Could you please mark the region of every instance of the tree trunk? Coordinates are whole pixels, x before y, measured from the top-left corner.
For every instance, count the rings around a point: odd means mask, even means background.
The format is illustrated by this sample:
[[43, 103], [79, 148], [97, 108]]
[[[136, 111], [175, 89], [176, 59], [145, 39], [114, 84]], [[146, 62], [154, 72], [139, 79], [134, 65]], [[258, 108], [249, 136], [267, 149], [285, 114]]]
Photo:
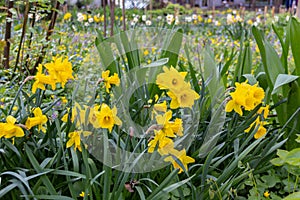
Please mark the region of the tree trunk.
[[110, 24], [111, 22], [110, 26], [111, 28], [110, 32], [110, 36], [113, 36], [114, 34], [114, 29], [115, 13], [114, 14], [115, 6], [115, 0], [110, 0]]
[[7, 8], [6, 26], [5, 33], [5, 39], [6, 45], [4, 49], [4, 59], [3, 64], [6, 69], [10, 68], [9, 67], [10, 48], [11, 31], [12, 21], [12, 13], [10, 11], [11, 8], [13, 8], [13, 5], [14, 1], [7, 0], [6, 2]]
[[126, 25], [125, 16], [126, 18], [125, 13], [125, 0], [122, 0], [122, 14], [123, 22], [122, 20], [123, 27], [123, 31], [126, 31]]
[[[50, 36], [52, 35], [55, 24], [57, 17], [58, 11], [60, 6], [60, 2], [57, 0], [56, 0], [55, 4], [55, 8], [52, 10], [52, 14], [51, 19], [47, 32], [46, 37], [46, 41], [50, 41]], [[36, 68], [37, 68], [39, 64], [41, 64], [46, 54], [46, 49], [48, 46], [49, 45], [44, 45], [42, 48], [41, 52], [37, 61], [35, 64], [34, 68], [31, 70], [31, 74], [34, 74], [36, 72]]]
[[[16, 61], [14, 69], [14, 73], [16, 69], [17, 69], [19, 61], [20, 55], [21, 50], [22, 46], [26, 31], [26, 28], [28, 17], [30, 7], [29, 2], [28, 0], [25, 0], [26, 4], [24, 18], [22, 30], [22, 32], [21, 36], [18, 50], [17, 54]], [[22, 67], [20, 67], [20, 72], [22, 72]]]
[[106, 0], [103, 0], [103, 7], [104, 11], [103, 9], [104, 21], [104, 28], [103, 32], [104, 32], [103, 36], [106, 37], [107, 24], [106, 21], [107, 23], [106, 9]]

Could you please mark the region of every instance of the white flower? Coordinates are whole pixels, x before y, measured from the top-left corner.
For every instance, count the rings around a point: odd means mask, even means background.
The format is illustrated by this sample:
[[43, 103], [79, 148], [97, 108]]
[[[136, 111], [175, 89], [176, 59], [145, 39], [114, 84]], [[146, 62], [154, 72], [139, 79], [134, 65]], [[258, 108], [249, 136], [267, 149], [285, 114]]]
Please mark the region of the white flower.
[[189, 23], [190, 21], [191, 23], [192, 19], [190, 16], [186, 16], [185, 19], [185, 21]]
[[236, 19], [237, 21], [242, 22], [242, 19], [239, 14], [238, 16], [237, 14]]
[[259, 24], [261, 21], [259, 16], [257, 17], [256, 18], [256, 22]]
[[85, 21], [84, 26], [89, 26], [89, 24], [90, 23], [86, 22]]
[[175, 18], [175, 25], [178, 25], [180, 23], [179, 18], [177, 15]]
[[142, 15], [142, 21], [144, 21], [144, 23], [147, 19], [146, 15]]
[[195, 14], [193, 14], [192, 17], [193, 20], [197, 20], [197, 15]]
[[237, 12], [238, 11], [234, 10], [231, 12], [235, 15]]
[[159, 21], [163, 18], [160, 16], [158, 16], [157, 19]]
[[92, 23], [94, 21], [93, 18], [89, 18], [88, 21], [90, 23]]
[[258, 24], [259, 23], [255, 22], [254, 21], [253, 26], [258, 26]]
[[151, 26], [152, 24], [153, 23], [149, 20], [148, 20], [144, 23], [148, 26]]
[[84, 19], [84, 17], [82, 13], [78, 13], [77, 16], [77, 21], [82, 22]]
[[131, 26], [135, 26], [135, 22], [133, 21], [131, 21]]
[[220, 26], [221, 25], [219, 21], [215, 20], [217, 21], [214, 22], [215, 26]]
[[232, 24], [234, 21], [234, 16], [232, 14], [228, 14], [227, 17], [227, 24]]
[[172, 21], [174, 17], [172, 14], [168, 14], [166, 17], [167, 21]]
[[279, 21], [279, 17], [278, 16], [274, 16], [274, 21], [277, 22]]
[[211, 19], [214, 17], [211, 15], [207, 16]]
[[289, 21], [290, 17], [288, 14], [286, 17], [286, 21]]
[[134, 17], [133, 20], [134, 23], [137, 23], [138, 22], [138, 18], [136, 17]]
[[74, 25], [72, 25], [73, 32], [74, 30], [76, 33], [77, 29], [75, 25]]

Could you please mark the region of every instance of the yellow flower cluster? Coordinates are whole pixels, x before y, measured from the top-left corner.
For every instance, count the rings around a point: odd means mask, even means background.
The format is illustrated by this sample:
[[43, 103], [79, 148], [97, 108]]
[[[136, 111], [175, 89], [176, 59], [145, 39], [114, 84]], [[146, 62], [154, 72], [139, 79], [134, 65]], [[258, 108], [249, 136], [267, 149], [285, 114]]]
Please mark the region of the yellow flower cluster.
[[[120, 126], [122, 125], [122, 121], [118, 118], [117, 113], [117, 109], [116, 107], [110, 108], [107, 104], [103, 103], [101, 105], [95, 105], [92, 107], [85, 106], [81, 107], [78, 103], [75, 103], [74, 107], [72, 108], [71, 119], [70, 119], [72, 123], [75, 123], [77, 129], [81, 129], [86, 125], [90, 124], [95, 128], [103, 128], [108, 129], [110, 133], [115, 125], [119, 125]], [[68, 148], [74, 145], [76, 150], [77, 148], [80, 152], [81, 151], [80, 144], [80, 136], [83, 132], [83, 136], [88, 136], [90, 132], [84, 131], [75, 131], [68, 134], [69, 138], [70, 138], [67, 144], [67, 148]], [[67, 122], [69, 113], [68, 113], [63, 116], [62, 120], [63, 122]]]
[[174, 143], [172, 139], [170, 138], [174, 138], [177, 136], [183, 136], [183, 132], [182, 121], [181, 119], [177, 118], [173, 121], [170, 121], [172, 117], [172, 111], [169, 111], [165, 113], [166, 114], [156, 116], [157, 125], [159, 125], [160, 129], [161, 130], [154, 130], [154, 137], [148, 144], [148, 152], [152, 154], [157, 147], [159, 154], [163, 156], [167, 156], [165, 159], [166, 162], [171, 162], [173, 166], [175, 169], [179, 169], [179, 173], [183, 172], [185, 170], [177, 163], [179, 162], [174, 159], [174, 156], [180, 161], [186, 170], [188, 169], [187, 164], [195, 162], [196, 161], [192, 158], [186, 155], [186, 150], [184, 149], [180, 151], [176, 150], [174, 147]]
[[16, 119], [12, 116], [8, 115], [10, 116], [7, 116], [6, 121], [5, 123], [0, 123], [0, 138], [4, 137], [5, 138], [19, 137], [23, 137], [24, 136], [24, 132], [22, 128], [15, 124], [16, 123]]
[[[187, 165], [196, 161], [193, 158], [186, 155], [186, 149], [179, 150], [175, 149], [175, 147], [173, 139], [183, 136], [183, 123], [181, 118], [175, 118], [172, 122], [172, 110], [166, 111], [168, 110], [167, 101], [163, 101], [162, 103], [158, 103], [154, 105], [154, 109], [153, 113], [157, 116], [154, 118], [156, 119], [158, 130], [154, 130], [154, 137], [149, 141], [148, 146], [148, 152], [153, 153], [157, 149], [158, 153], [163, 156], [166, 156], [165, 161], [167, 162], [171, 162], [175, 169], [179, 169], [179, 173], [183, 172], [183, 171], [188, 169]], [[171, 67], [170, 69], [164, 66], [162, 71], [165, 71], [157, 76], [156, 83], [160, 89], [167, 89], [167, 95], [172, 99], [170, 103], [170, 108], [173, 109], [189, 107], [190, 108], [194, 105], [194, 101], [200, 97], [193, 89], [192, 91], [190, 84], [184, 81], [184, 79], [188, 72], [178, 72], [175, 68]], [[159, 97], [155, 95], [156, 103]], [[184, 168], [183, 170], [182, 165]]]
[[[250, 111], [254, 109], [258, 104], [262, 103], [263, 100], [265, 95], [264, 90], [260, 87], [258, 87], [258, 83], [254, 85], [251, 85], [246, 82], [242, 82], [244, 83], [235, 83], [236, 88], [235, 91], [230, 93], [231, 98], [232, 98], [227, 104], [225, 108], [225, 112], [230, 112], [234, 110], [237, 113], [241, 116], [243, 115], [243, 109], [247, 111]], [[266, 123], [265, 121], [261, 120], [261, 118], [266, 119], [269, 113], [269, 105], [260, 108], [257, 113], [261, 115], [263, 115], [263, 117], [258, 116], [257, 118], [245, 131], [247, 134], [252, 128], [253, 127], [257, 129], [257, 130], [254, 136], [255, 140], [261, 137], [266, 134], [267, 130], [264, 126]]]
[[176, 109], [180, 107], [184, 108], [187, 107], [191, 108], [194, 104], [194, 101], [200, 98], [199, 94], [197, 94], [193, 89], [192, 91], [190, 83], [184, 81], [184, 79], [187, 74], [187, 72], [178, 72], [175, 68], [171, 67], [169, 70], [165, 65], [163, 68], [164, 73], [162, 73], [157, 76], [156, 83], [160, 89], [165, 89], [169, 90], [166, 94], [172, 99], [170, 104], [170, 108], [172, 109]]
[[73, 15], [69, 12], [67, 12], [64, 16], [63, 18], [65, 21], [70, 19], [72, 16]]
[[36, 75], [34, 84], [32, 86], [32, 92], [35, 93], [37, 89], [38, 88], [42, 90], [45, 90], [45, 85], [51, 85], [53, 91], [54, 90], [56, 89], [56, 83], [60, 83], [63, 89], [68, 80], [73, 79], [74, 79], [72, 72], [73, 74], [72, 65], [67, 58], [63, 60], [63, 57], [54, 57], [52, 61], [52, 62], [48, 63], [44, 65], [47, 70], [47, 76], [43, 71], [43, 66], [41, 65], [38, 66], [37, 69], [38, 70]]
[[235, 83], [236, 88], [235, 91], [230, 93], [230, 95], [232, 99], [227, 103], [226, 108], [225, 107], [226, 112], [230, 112], [233, 110], [242, 116], [243, 115], [242, 106], [245, 110], [249, 111], [253, 110], [257, 105], [261, 103], [264, 98], [265, 94], [263, 89], [259, 87], [258, 88], [258, 83], [254, 85], [251, 85], [246, 82], [242, 82], [244, 83]]

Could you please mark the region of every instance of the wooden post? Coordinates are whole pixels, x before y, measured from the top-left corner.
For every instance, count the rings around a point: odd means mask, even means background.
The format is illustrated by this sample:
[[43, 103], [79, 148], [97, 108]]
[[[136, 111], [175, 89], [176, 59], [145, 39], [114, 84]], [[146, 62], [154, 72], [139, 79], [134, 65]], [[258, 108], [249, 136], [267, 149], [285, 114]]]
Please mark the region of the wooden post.
[[6, 69], [10, 68], [9, 67], [10, 48], [11, 31], [12, 19], [12, 14], [10, 10], [13, 6], [14, 1], [7, 0], [6, 2], [7, 8], [6, 26], [5, 31], [5, 38], [6, 46], [4, 48], [4, 59], [3, 64]]
[[275, 6], [272, 7], [272, 13], [271, 11], [272, 18], [274, 18], [275, 12]]
[[267, 17], [268, 7], [266, 5], [264, 8], [264, 23], [266, 23]]

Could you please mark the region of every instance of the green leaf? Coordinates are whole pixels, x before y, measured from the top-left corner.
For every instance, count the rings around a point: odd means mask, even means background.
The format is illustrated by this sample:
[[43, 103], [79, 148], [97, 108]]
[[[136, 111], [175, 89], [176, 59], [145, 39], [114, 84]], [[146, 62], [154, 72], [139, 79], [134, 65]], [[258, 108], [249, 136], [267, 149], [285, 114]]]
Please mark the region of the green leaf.
[[152, 199], [159, 199], [166, 194], [167, 194], [178, 188], [183, 185], [190, 181], [196, 174], [194, 174], [194, 175], [186, 179], [175, 183], [167, 187], [162, 189], [163, 190], [159, 190], [161, 191], [155, 195]]
[[264, 70], [266, 73], [269, 86], [272, 90], [274, 86], [276, 78], [279, 74], [283, 74], [286, 72], [285, 71], [282, 65], [279, 57], [275, 50], [271, 45], [270, 42], [265, 39], [263, 35], [258, 29], [257, 27], [253, 26], [252, 31], [253, 34], [259, 48], [262, 59]]
[[295, 148], [297, 149], [294, 149], [287, 154], [286, 157], [286, 162], [291, 165], [296, 166], [300, 166], [300, 148]]
[[166, 37], [166, 41], [165, 39], [166, 44], [164, 46], [167, 48], [163, 49], [161, 58], [169, 58], [168, 66], [173, 66], [174, 68], [177, 64], [179, 52], [181, 48], [183, 36], [183, 29], [181, 28], [177, 28], [173, 33], [173, 30], [170, 34], [170, 37]]
[[290, 22], [289, 26], [290, 30], [290, 40], [291, 48], [295, 63], [296, 67], [295, 71], [296, 71], [295, 75], [300, 75], [300, 43], [295, 41], [298, 41], [300, 37], [300, 23], [297, 19], [293, 17]]
[[299, 200], [300, 198], [300, 192], [296, 192], [294, 193], [293, 193], [284, 198], [283, 200]]
[[299, 78], [299, 76], [284, 74], [279, 74], [276, 79], [272, 93], [272, 95], [276, 93], [279, 88], [284, 85], [292, 82]]
[[243, 76], [247, 79], [249, 84], [252, 85], [256, 84], [257, 82], [256, 78], [251, 74], [243, 74]]
[[285, 150], [278, 149], [277, 151], [277, 155], [282, 159], [286, 159], [286, 155], [287, 156], [289, 152]]

